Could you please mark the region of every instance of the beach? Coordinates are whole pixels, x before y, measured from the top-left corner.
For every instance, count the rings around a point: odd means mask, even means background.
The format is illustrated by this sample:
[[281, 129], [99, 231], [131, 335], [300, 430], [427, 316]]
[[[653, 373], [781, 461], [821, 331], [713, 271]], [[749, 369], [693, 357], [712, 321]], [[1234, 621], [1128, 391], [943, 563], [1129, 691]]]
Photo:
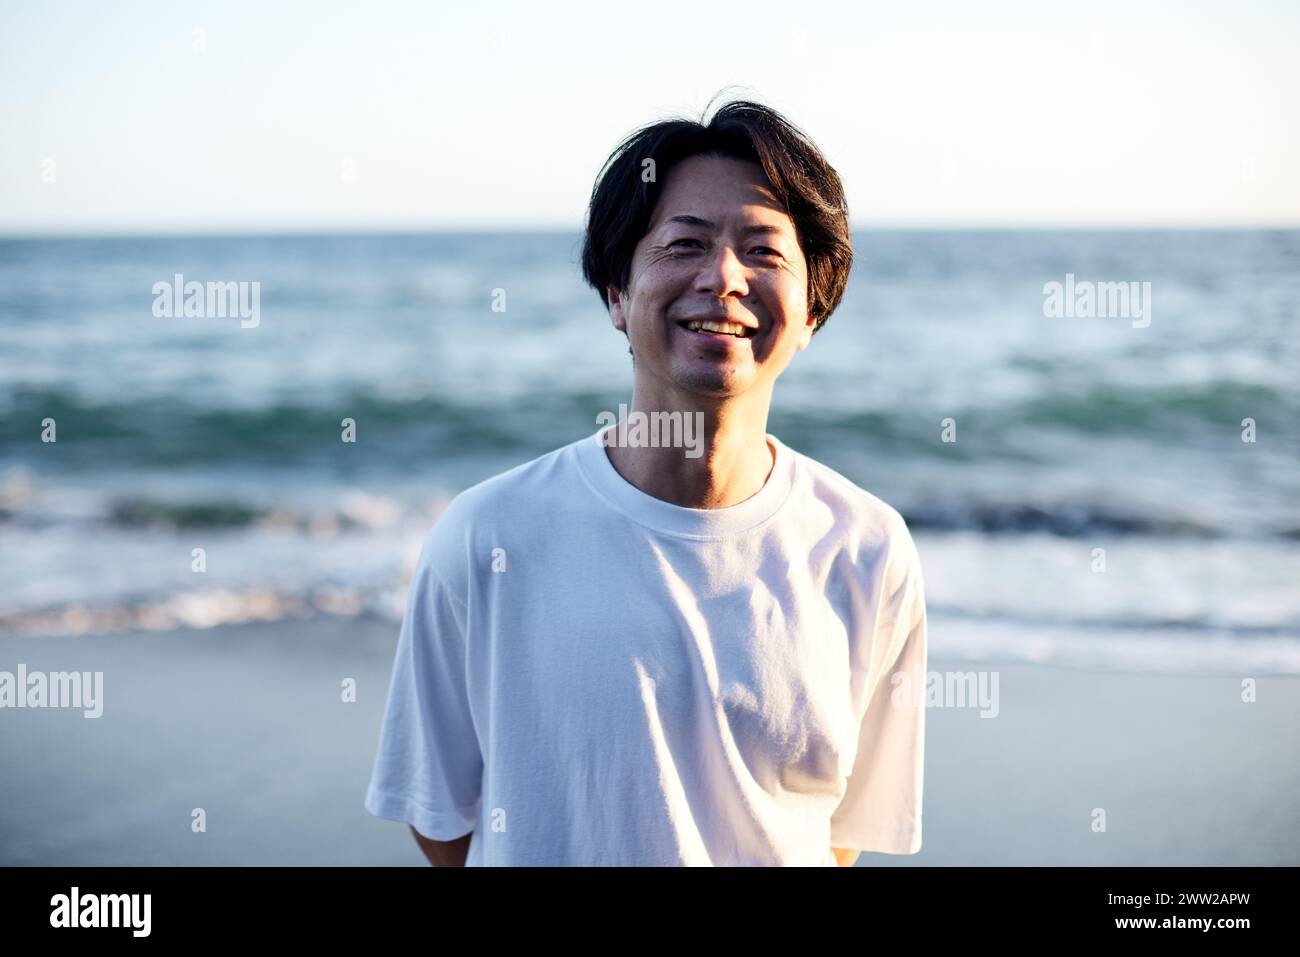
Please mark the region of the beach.
[[[0, 671], [103, 671], [104, 714], [0, 708], [0, 862], [14, 864], [424, 864], [405, 826], [372, 818], [363, 807], [409, 582], [425, 535], [451, 499], [473, 485], [586, 437], [628, 403], [634, 381], [627, 344], [579, 273], [580, 232], [550, 231], [0, 239], [0, 439]], [[900, 512], [913, 534], [924, 572], [931, 672], [997, 677], [997, 717], [966, 706], [928, 710], [922, 850], [914, 856], [862, 855], [861, 866], [1299, 864], [1300, 548], [1295, 315], [1300, 314], [1300, 230], [923, 229], [854, 231], [855, 263], [841, 307], [779, 377], [767, 432]], [[154, 313], [152, 287], [175, 277], [255, 279], [264, 286], [256, 326]], [[1143, 324], [1045, 312], [1044, 286], [1108, 277], [1151, 281], [1156, 305]], [[496, 288], [510, 290], [508, 312], [490, 308]], [[1244, 678], [1256, 679], [1254, 703], [1242, 701]], [[356, 703], [341, 700], [345, 680], [356, 680]]]
[[[373, 818], [362, 806], [374, 754], [398, 630], [389, 621], [322, 618], [168, 632], [0, 639], [0, 670], [103, 672], [102, 716], [91, 719], [74, 708], [0, 709], [0, 865], [425, 865], [405, 825]], [[985, 718], [977, 707], [931, 707], [927, 712], [923, 848], [914, 856], [863, 854], [857, 866], [992, 865], [1228, 866], [1300, 864], [1300, 767], [1296, 759], [1296, 730], [1300, 725], [1300, 677], [1258, 675], [1253, 703], [1242, 702], [1242, 674], [1131, 674], [1016, 662], [932, 659], [930, 672], [997, 672], [997, 716]], [[206, 814], [206, 831], [191, 830], [195, 807]], [[342, 700], [345, 680], [355, 679], [355, 703]], [[1105, 831], [1094, 830], [1098, 807], [1105, 812]]]

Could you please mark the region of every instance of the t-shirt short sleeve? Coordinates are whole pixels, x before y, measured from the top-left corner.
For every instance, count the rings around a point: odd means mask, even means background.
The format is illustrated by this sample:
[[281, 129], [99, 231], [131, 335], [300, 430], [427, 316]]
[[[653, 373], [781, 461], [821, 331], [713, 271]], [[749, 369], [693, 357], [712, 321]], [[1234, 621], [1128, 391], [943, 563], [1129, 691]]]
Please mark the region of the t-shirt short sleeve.
[[845, 792], [831, 819], [831, 845], [839, 848], [895, 854], [913, 854], [921, 849], [925, 706], [923, 692], [927, 663], [927, 639], [924, 588], [919, 561], [908, 533], [903, 531], [900, 546], [902, 572], [886, 576], [887, 583], [872, 643], [872, 671], [867, 687], [871, 690], [860, 723], [856, 757]]
[[477, 818], [483, 769], [482, 751], [472, 716], [467, 685], [465, 604], [446, 587], [435, 569], [432, 535], [425, 543], [414, 573], [396, 652], [374, 768], [365, 799], [365, 808], [377, 817], [410, 823], [421, 835], [433, 840], [453, 840], [472, 831]]

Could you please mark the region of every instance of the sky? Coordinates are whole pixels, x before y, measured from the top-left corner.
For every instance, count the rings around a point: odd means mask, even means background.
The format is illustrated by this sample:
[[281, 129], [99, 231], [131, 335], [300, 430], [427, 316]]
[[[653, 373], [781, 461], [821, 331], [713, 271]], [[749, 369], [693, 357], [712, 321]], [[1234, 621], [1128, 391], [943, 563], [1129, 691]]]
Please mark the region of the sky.
[[819, 145], [845, 181], [853, 227], [1300, 226], [1300, 4], [1291, 2], [871, 3], [465, 3], [63, 3], [6, 1], [0, 13], [0, 232], [7, 235], [463, 229], [580, 229], [596, 175], [616, 142], [637, 127], [672, 115], [696, 118], [715, 94], [759, 100], [783, 112]]

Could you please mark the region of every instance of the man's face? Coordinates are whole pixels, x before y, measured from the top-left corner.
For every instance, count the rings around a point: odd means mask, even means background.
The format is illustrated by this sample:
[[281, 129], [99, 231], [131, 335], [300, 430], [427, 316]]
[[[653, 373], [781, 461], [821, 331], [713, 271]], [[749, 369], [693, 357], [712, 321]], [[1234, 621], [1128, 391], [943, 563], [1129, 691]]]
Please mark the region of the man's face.
[[[651, 217], [648, 232], [636, 246], [626, 293], [609, 289], [611, 320], [616, 328], [629, 334], [637, 376], [650, 376], [666, 388], [716, 397], [735, 396], [773, 383], [797, 351], [807, 347], [815, 325], [807, 304], [807, 266], [791, 219], [776, 200], [759, 164], [728, 158], [694, 156], [673, 167]], [[738, 323], [745, 327], [741, 336], [688, 328], [691, 319]]]

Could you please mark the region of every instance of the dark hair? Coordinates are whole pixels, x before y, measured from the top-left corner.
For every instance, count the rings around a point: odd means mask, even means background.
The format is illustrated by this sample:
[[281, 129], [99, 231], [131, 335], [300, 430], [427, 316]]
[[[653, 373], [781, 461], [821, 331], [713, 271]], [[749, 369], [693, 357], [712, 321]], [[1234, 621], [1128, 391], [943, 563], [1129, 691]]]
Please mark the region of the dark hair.
[[[609, 308], [607, 286], [627, 290], [635, 248], [649, 228], [649, 218], [671, 169], [683, 160], [696, 155], [712, 155], [758, 162], [793, 222], [807, 264], [809, 309], [815, 320], [814, 334], [840, 303], [853, 261], [847, 206], [839, 176], [808, 137], [776, 111], [757, 103], [737, 99], [721, 107], [708, 123], [673, 118], [648, 125], [627, 136], [607, 158], [591, 195], [582, 255], [583, 276]], [[654, 159], [654, 181], [643, 180], [643, 160]]]

